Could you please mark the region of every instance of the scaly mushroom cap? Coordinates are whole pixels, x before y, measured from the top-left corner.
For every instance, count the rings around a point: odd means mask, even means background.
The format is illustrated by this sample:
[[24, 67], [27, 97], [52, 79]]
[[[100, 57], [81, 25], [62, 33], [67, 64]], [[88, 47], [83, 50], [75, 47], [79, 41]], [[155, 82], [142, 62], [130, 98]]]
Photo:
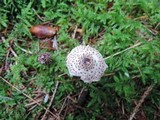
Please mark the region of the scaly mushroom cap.
[[38, 61], [42, 64], [50, 64], [52, 60], [51, 55], [50, 53], [46, 52], [41, 54], [38, 56]]
[[67, 59], [67, 67], [69, 71], [70, 75], [75, 76], [79, 76], [81, 79], [82, 80], [87, 83], [90, 83], [94, 81], [99, 81], [102, 76], [103, 76], [104, 72], [108, 66], [106, 64], [102, 56], [96, 49], [89, 46], [81, 45], [76, 47], [68, 54]]

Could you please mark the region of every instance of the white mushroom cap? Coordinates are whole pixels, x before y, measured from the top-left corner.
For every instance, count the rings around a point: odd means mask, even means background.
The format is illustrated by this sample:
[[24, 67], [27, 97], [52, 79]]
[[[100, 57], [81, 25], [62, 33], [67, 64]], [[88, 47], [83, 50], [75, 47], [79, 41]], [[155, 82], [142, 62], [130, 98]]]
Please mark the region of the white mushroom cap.
[[67, 59], [67, 67], [69, 71], [70, 75], [75, 76], [79, 76], [81, 79], [82, 80], [87, 83], [90, 83], [94, 81], [99, 81], [102, 76], [103, 76], [104, 72], [108, 67], [105, 62], [101, 54], [96, 49], [89, 46], [81, 45], [76, 47], [68, 54]]

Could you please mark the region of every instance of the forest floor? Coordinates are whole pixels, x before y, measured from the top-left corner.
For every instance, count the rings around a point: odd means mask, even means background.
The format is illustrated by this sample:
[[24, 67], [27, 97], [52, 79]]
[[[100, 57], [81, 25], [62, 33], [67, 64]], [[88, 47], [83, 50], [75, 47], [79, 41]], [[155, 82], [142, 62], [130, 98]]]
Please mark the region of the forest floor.
[[[89, 0], [85, 1], [81, 0], [73, 1], [75, 0], [44, 0], [40, 1], [34, 0], [1, 0], [0, 5], [0, 120], [89, 120], [160, 120], [160, 43], [160, 4], [159, 0], [100, 0]], [[100, 81], [88, 84], [81, 81], [79, 77], [71, 77], [66, 66], [66, 57], [71, 50], [82, 43], [82, 42], [95, 48], [102, 54], [108, 67]], [[44, 54], [50, 55], [48, 59], [42, 59]]]

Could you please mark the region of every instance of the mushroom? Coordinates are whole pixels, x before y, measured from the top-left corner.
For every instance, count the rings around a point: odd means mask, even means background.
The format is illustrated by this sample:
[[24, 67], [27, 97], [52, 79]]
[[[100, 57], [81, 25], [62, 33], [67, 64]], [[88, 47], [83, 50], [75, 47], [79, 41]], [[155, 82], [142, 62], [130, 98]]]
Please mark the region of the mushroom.
[[67, 56], [66, 64], [68, 69], [71, 76], [77, 76], [86, 83], [90, 83], [95, 81], [99, 81], [102, 76], [103, 76], [104, 72], [108, 67], [99, 51], [94, 48], [93, 48], [88, 45], [87, 46], [83, 45], [80, 45], [71, 50], [71, 51]]
[[52, 61], [51, 54], [47, 52], [43, 53], [38, 56], [38, 61], [42, 64], [44, 64], [49, 65], [51, 62]]
[[57, 27], [52, 27], [45, 25], [35, 25], [37, 26], [33, 26], [30, 28], [30, 32], [39, 38], [51, 38], [52, 37], [58, 32], [59, 28]]
[[[38, 25], [36, 25], [31, 27], [30, 30], [31, 33], [40, 39], [41, 39], [40, 44], [40, 48], [48, 48], [50, 50], [57, 50], [58, 48], [56, 36], [58, 34], [55, 34], [59, 31], [59, 27], [57, 26], [53, 27], [42, 24]], [[50, 38], [52, 39], [49, 39]]]

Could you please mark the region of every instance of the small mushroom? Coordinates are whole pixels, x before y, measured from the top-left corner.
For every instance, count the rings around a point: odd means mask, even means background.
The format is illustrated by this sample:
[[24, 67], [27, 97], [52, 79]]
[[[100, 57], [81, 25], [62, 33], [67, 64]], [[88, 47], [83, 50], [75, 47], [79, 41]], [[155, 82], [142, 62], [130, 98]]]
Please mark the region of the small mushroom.
[[102, 76], [103, 76], [104, 72], [108, 67], [105, 62], [102, 56], [99, 52], [99, 51], [94, 48], [90, 47], [89, 45], [85, 46], [86, 45], [81, 45], [76, 47], [67, 55], [67, 59], [66, 61], [67, 67], [69, 71], [70, 75], [74, 76], [78, 76], [86, 83], [90, 83], [95, 81], [99, 81]]
[[46, 64], [46, 65], [51, 63], [52, 60], [51, 55], [50, 53], [46, 52], [41, 54], [38, 56], [38, 61], [42, 64]]
[[44, 25], [35, 25], [37, 26], [33, 26], [30, 28], [30, 32], [39, 38], [49, 38], [54, 36], [59, 29], [58, 27], [52, 27]]

